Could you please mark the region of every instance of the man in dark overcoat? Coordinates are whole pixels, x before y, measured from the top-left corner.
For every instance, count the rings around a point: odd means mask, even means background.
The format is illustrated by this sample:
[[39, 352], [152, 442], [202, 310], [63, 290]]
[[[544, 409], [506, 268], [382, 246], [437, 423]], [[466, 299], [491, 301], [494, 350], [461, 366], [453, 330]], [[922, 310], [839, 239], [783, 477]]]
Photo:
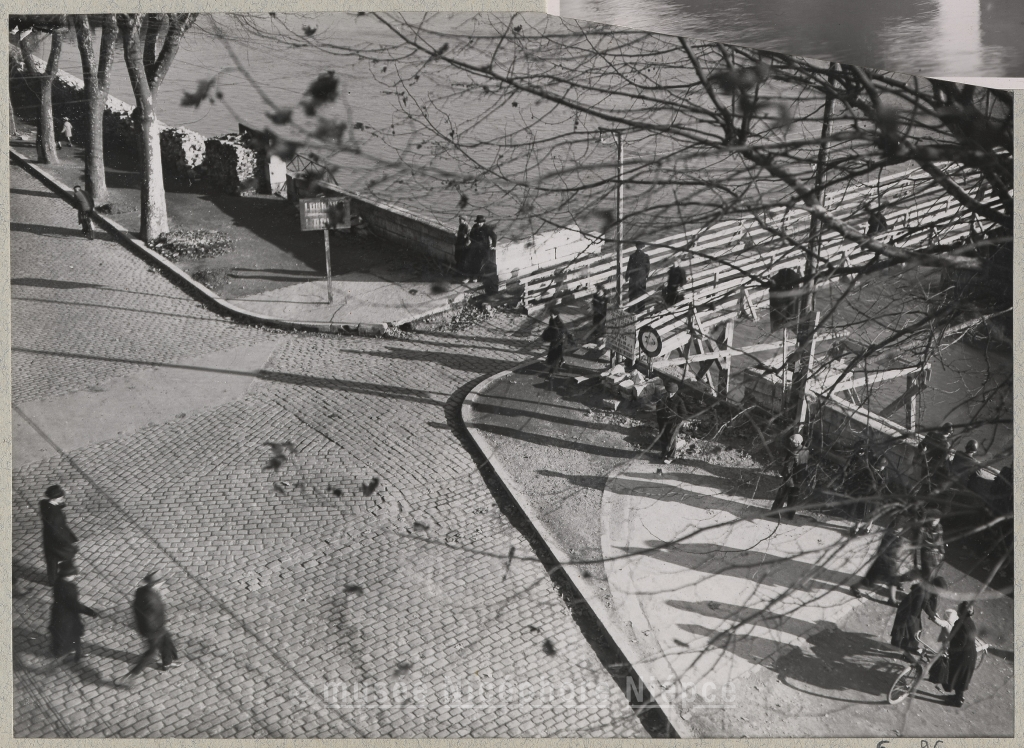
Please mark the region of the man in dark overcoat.
[[676, 261], [668, 270], [666, 285], [664, 289], [664, 298], [667, 306], [672, 306], [681, 300], [684, 286], [686, 282], [686, 274], [682, 267]]
[[147, 648], [130, 672], [119, 683], [128, 683], [147, 667], [159, 654], [161, 661], [161, 670], [168, 670], [177, 665], [177, 652], [172, 639], [166, 628], [166, 611], [162, 595], [163, 581], [159, 574], [154, 572], [147, 575], [142, 586], [137, 589], [133, 603], [133, 611], [137, 632], [147, 641]]
[[61, 658], [73, 652], [76, 664], [82, 657], [82, 639], [85, 629], [81, 616], [83, 613], [95, 618], [99, 615], [96, 611], [80, 602], [76, 583], [77, 570], [71, 563], [61, 563], [59, 577], [53, 587], [53, 600], [49, 628], [51, 635], [51, 652], [55, 658]]
[[52, 586], [57, 581], [58, 565], [62, 562], [72, 563], [78, 550], [78, 539], [68, 526], [64, 511], [66, 500], [65, 493], [61, 486], [55, 484], [47, 488], [45, 492], [46, 498], [40, 501], [39, 507], [43, 525], [43, 549], [47, 572], [48, 583]]
[[467, 270], [471, 280], [475, 280], [483, 274], [487, 260], [488, 252], [497, 246], [497, 237], [494, 229], [487, 224], [484, 215], [478, 215], [472, 228], [469, 233], [470, 245]]
[[467, 273], [467, 257], [470, 250], [471, 243], [470, 238], [470, 226], [464, 216], [459, 216], [459, 223], [456, 235], [454, 250], [454, 264], [457, 272], [463, 275]]
[[[629, 302], [637, 299], [645, 293], [650, 270], [650, 260], [643, 248], [644, 244], [637, 242], [635, 252], [630, 256], [625, 273], [626, 277]], [[643, 308], [643, 301], [630, 309], [635, 313]]]

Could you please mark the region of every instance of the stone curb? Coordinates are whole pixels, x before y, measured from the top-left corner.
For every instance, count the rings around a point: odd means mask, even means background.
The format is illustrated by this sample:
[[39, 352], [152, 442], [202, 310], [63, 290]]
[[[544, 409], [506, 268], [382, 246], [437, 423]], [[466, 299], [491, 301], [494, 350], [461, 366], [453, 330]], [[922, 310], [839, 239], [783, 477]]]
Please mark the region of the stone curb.
[[[95, 221], [143, 260], [161, 270], [170, 281], [218, 313], [242, 322], [284, 330], [358, 335], [363, 336], [379, 336], [420, 319], [440, 313], [465, 300], [469, 294], [463, 293], [449, 299], [445, 307], [414, 316], [392, 323], [309, 322], [280, 319], [245, 310], [220, 297], [206, 286], [198, 282], [170, 261], [135, 238], [120, 224], [103, 214], [95, 213]], [[73, 190], [24, 157], [9, 146], [10, 157], [16, 163], [63, 197], [74, 206], [75, 201]]]
[[[569, 578], [580, 598], [586, 602], [588, 608], [597, 619], [609, 637], [629, 661], [631, 666], [645, 684], [658, 682], [647, 666], [643, 655], [633, 647], [630, 641], [618, 631], [617, 627], [600, 605], [592, 604], [586, 593], [588, 586], [578, 566], [554, 535], [550, 533], [537, 515], [523, 499], [526, 494], [495, 457], [494, 450], [484, 435], [471, 425], [470, 410], [493, 383], [517, 373], [523, 369], [542, 360], [532, 360], [488, 377], [479, 383], [466, 395], [459, 412], [463, 427], [472, 439], [549, 551]], [[694, 737], [690, 728], [674, 710], [652, 701], [679, 737]]]

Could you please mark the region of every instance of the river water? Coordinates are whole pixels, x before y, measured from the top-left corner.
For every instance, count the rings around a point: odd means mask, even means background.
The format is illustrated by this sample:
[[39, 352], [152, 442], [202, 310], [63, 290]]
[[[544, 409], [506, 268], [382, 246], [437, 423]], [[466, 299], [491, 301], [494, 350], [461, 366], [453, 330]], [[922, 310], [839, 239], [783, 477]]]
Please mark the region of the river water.
[[934, 77], [1024, 77], [1024, 0], [561, 0], [560, 11], [562, 16], [773, 50], [792, 54]]
[[[209, 33], [211, 19], [205, 18], [200, 29], [187, 36], [161, 90], [158, 110], [161, 120], [170, 125], [187, 127], [210, 137], [237, 131], [238, 121], [259, 128], [266, 126], [265, 112], [270, 108], [261, 96], [272, 98], [277, 106], [295, 107], [309, 81], [326, 70], [334, 70], [342, 80], [345, 102], [337, 106], [343, 111], [347, 103], [368, 131], [385, 132], [394, 122], [407, 129], [416, 125], [403, 120], [385, 73], [363, 61], [305, 47], [290, 49], [279, 44], [262, 43], [227, 30], [234, 39], [232, 47], [248, 74], [257, 80], [259, 91], [238, 70], [223, 42]], [[995, 379], [1011, 376], [1012, 360], [1005, 354], [986, 355], [960, 343], [934, 363], [933, 380], [924, 397], [926, 409], [925, 425], [934, 426], [947, 419], [955, 422], [970, 419], [966, 408], [956, 406], [969, 391], [980, 392]], [[318, 37], [340, 44], [383, 41], [389, 37], [370, 17], [358, 18], [350, 14], [316, 14], [309, 17], [308, 24], [317, 28]], [[639, 6], [628, 6], [639, 22], [649, 14], [667, 13], [673, 8], [704, 8], [703, 23], [715, 18], [715, 3], [693, 0], [640, 0]], [[338, 156], [335, 160], [343, 165], [343, 177], [347, 185], [356, 189], [374, 180], [380, 166], [372, 157]], [[216, 75], [225, 97], [216, 103], [190, 109], [179, 105], [183, 91], [194, 91], [198, 81]], [[1001, 425], [970, 434], [984, 443], [983, 450], [992, 456], [1012, 446], [1012, 430]], [[128, 102], [134, 101], [121, 56], [115, 62], [111, 94]], [[759, 25], [769, 29], [772, 15], [752, 10], [749, 16], [730, 16], [752, 33]], [[67, 43], [62, 56], [62, 68], [80, 76], [80, 58], [73, 43]], [[863, 14], [872, 20], [861, 25], [859, 35], [834, 35], [854, 54], [856, 38], [867, 39], [870, 25], [879, 22], [869, 13]], [[933, 0], [890, 0], [877, 6], [903, 7], [905, 14]], [[371, 137], [363, 140], [369, 155], [387, 159], [389, 148]], [[495, 114], [488, 127], [500, 129], [530, 107], [526, 102], [517, 114]], [[397, 184], [393, 197], [415, 209], [417, 195]], [[599, 0], [606, 11], [621, 14], [606, 21], [621, 19], [627, 5], [619, 0]], [[881, 40], [858, 48], [881, 54], [887, 48]], [[908, 19], [906, 26], [893, 22], [891, 29], [910, 35], [912, 27]], [[1011, 413], [1009, 402], [997, 404], [996, 410]], [[816, 21], [807, 20], [800, 28], [808, 32]], [[457, 15], [449, 21], [457, 29], [463, 21]], [[874, 8], [877, 0], [863, 0], [864, 7]], [[449, 211], [453, 215], [458, 212], [453, 198]], [[562, 123], [572, 135], [572, 122]], [[1009, 459], [1000, 459], [995, 465], [1008, 464]], [[569, 15], [569, 8], [562, 6], [563, 15]], [[814, 54], [826, 57], [818, 47]], [[761, 7], [752, 0], [750, 8]], [[430, 195], [436, 207], [437, 195]], [[45, 45], [37, 54], [46, 54]], [[989, 407], [984, 415], [994, 415]]]

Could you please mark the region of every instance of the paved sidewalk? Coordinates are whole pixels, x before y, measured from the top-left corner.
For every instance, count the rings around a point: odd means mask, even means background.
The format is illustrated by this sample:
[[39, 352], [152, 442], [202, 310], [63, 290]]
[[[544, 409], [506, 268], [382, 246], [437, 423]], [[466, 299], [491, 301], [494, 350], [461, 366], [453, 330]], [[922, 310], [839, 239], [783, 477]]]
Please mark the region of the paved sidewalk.
[[[473, 382], [516, 364], [533, 342], [520, 317], [495, 314], [457, 334], [435, 333], [378, 338], [285, 332], [234, 323], [213, 313], [105, 235], [91, 242], [82, 237], [67, 204], [16, 167], [11, 173], [12, 400], [39, 428], [38, 454], [24, 456], [12, 474], [11, 528], [15, 571], [26, 593], [12, 600], [14, 736], [21, 738], [643, 737], [646, 732], [527, 542], [506, 516], [503, 495], [485, 483], [458, 426], [456, 409]], [[86, 621], [84, 663], [56, 668], [48, 652], [49, 589], [45, 584], [37, 503], [46, 487], [58, 481], [67, 489], [69, 523], [79, 537], [80, 597], [102, 615]], [[185, 666], [170, 674], [148, 669], [131, 691], [113, 685], [143, 650], [131, 621], [130, 597], [144, 574], [155, 568], [167, 576], [170, 627]], [[583, 705], [572, 689], [585, 688], [592, 697]]]
[[[599, 387], [585, 380], [602, 369], [589, 353], [570, 357], [561, 379], [550, 390], [541, 362], [493, 377], [476, 388], [462, 409], [471, 434], [631, 662], [681, 735], [697, 737], [783, 736], [1010, 735], [1013, 731], [1013, 600], [1000, 594], [977, 603], [980, 633], [995, 649], [977, 675], [964, 709], [947, 708], [929, 683], [919, 698], [892, 708], [884, 695], [902, 667], [888, 643], [893, 611], [876, 596], [854, 599], [847, 586], [867, 566], [879, 535], [849, 539], [847, 520], [799, 512], [793, 522], [766, 519], [778, 479], [733, 449], [701, 446], [666, 466], [650, 454], [655, 434], [653, 414], [601, 412]], [[963, 547], [951, 548], [943, 572], [955, 592], [972, 595], [982, 587], [977, 562]]]
[[[322, 232], [300, 232], [294, 210], [285, 200], [271, 196], [236, 197], [167, 190], [166, 199], [171, 228], [204, 229], [227, 233], [235, 248], [226, 254], [197, 259], [184, 257], [171, 262], [138, 242], [139, 221], [137, 175], [108, 165], [111, 200], [118, 208], [116, 215], [98, 217], [99, 233], [110, 232], [131, 243], [156, 266], [171, 266], [198, 294], [242, 312], [272, 321], [322, 326], [326, 329], [377, 332], [385, 325], [396, 327], [440, 312], [482, 291], [479, 284], [464, 284], [431, 261], [380, 240], [335, 233], [331, 235], [333, 302], [328, 302]], [[65, 195], [68, 215], [75, 216], [71, 188], [84, 182], [84, 148], [62, 148], [58, 164], [38, 165], [32, 140], [11, 141], [12, 160], [23, 159], [44, 175], [45, 187]]]

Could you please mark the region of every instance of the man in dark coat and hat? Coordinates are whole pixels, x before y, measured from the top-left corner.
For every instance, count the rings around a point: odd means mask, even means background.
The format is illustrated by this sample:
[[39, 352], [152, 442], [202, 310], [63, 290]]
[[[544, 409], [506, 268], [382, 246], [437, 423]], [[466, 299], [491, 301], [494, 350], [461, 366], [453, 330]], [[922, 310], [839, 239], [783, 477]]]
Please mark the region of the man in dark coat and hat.
[[66, 503], [65, 493], [61, 486], [56, 484], [46, 488], [45, 497], [39, 504], [43, 527], [43, 549], [47, 572], [48, 584], [54, 585], [58, 576], [58, 565], [62, 562], [72, 563], [78, 550], [78, 539], [68, 526], [64, 511]]
[[944, 686], [945, 690], [954, 694], [951, 698], [951, 704], [960, 708], [964, 703], [964, 695], [972, 679], [977, 662], [977, 629], [973, 619], [974, 607], [972, 602], [964, 600], [958, 607], [958, 618], [950, 633], [948, 646], [949, 670]]
[[[636, 242], [636, 250], [627, 261], [626, 277], [628, 292], [628, 300], [632, 301], [645, 294], [650, 270], [650, 257], [645, 253], [641, 242]], [[634, 312], [642, 310], [644, 302], [633, 307]]]
[[87, 192], [83, 190], [79, 185], [74, 186], [74, 193], [78, 207], [78, 219], [85, 235], [91, 240], [95, 238], [93, 226], [94, 212], [94, 204], [92, 199]]
[[85, 629], [81, 616], [83, 613], [95, 618], [99, 615], [96, 611], [80, 602], [76, 583], [77, 569], [70, 563], [61, 563], [59, 577], [53, 587], [53, 600], [49, 628], [51, 635], [51, 652], [55, 658], [62, 658], [74, 651], [74, 662], [79, 662], [82, 657], [82, 639]]
[[470, 226], [464, 216], [459, 216], [459, 223], [456, 235], [454, 250], [454, 264], [457, 272], [464, 275], [467, 274], [467, 257], [470, 250]]
[[161, 660], [161, 670], [168, 670], [178, 665], [177, 660], [177, 652], [172, 639], [166, 628], [166, 612], [162, 596], [163, 582], [159, 574], [154, 572], [147, 575], [142, 586], [137, 589], [133, 603], [133, 612], [138, 633], [146, 640], [148, 646], [133, 668], [119, 683], [128, 683], [152, 662], [159, 653]]
[[471, 280], [476, 280], [483, 274], [489, 250], [495, 248], [497, 244], [497, 237], [495, 231], [487, 224], [483, 215], [478, 215], [472, 228], [469, 233], [470, 246], [468, 256], [467, 270]]

